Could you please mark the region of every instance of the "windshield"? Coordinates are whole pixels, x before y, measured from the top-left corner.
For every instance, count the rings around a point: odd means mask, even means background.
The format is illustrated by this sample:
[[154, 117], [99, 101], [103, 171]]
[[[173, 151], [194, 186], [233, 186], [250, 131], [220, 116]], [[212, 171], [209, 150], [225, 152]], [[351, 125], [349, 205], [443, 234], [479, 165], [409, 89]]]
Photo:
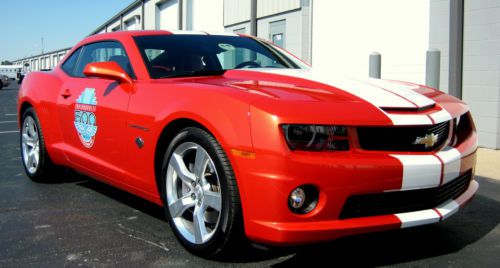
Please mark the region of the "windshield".
[[149, 36], [138, 36], [134, 38], [142, 56], [151, 78], [162, 78], [187, 76], [220, 75], [225, 71], [231, 69], [262, 68], [305, 68], [305, 64], [296, 59], [292, 56], [268, 43], [248, 37], [213, 35], [153, 35]]

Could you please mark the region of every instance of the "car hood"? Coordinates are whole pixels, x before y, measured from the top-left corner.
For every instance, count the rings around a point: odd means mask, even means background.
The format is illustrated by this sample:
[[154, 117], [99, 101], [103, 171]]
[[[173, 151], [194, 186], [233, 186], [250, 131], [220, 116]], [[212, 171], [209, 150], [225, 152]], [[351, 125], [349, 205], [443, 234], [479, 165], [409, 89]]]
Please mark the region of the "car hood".
[[322, 75], [312, 70], [296, 69], [254, 69], [250, 70], [230, 70], [225, 73], [222, 79], [204, 79], [204, 83], [210, 83], [243, 91], [247, 93], [261, 96], [251, 104], [259, 109], [283, 118], [289, 121], [306, 122], [311, 121], [329, 123], [334, 119], [340, 123], [364, 125], [418, 125], [433, 124], [445, 121], [464, 113], [468, 110], [467, 106], [457, 99], [439, 91], [415, 84], [402, 82], [376, 79], [352, 79], [341, 77]]

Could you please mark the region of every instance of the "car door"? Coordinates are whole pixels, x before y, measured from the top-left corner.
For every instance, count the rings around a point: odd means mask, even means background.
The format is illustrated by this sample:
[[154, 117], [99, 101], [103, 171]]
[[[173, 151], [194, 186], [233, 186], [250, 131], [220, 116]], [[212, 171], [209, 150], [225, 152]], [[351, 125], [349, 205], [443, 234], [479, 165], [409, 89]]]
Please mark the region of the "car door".
[[133, 77], [133, 72], [123, 46], [118, 41], [106, 41], [86, 45], [74, 52], [62, 66], [62, 70], [68, 75], [63, 84], [58, 99], [58, 109], [66, 156], [73, 165], [91, 174], [96, 174], [107, 179], [123, 177], [123, 165], [126, 161], [126, 154], [124, 143], [127, 115], [127, 108], [130, 96], [130, 85], [121, 84], [116, 81], [102, 78], [91, 78], [83, 76], [83, 71], [86, 65], [92, 62], [115, 61]]

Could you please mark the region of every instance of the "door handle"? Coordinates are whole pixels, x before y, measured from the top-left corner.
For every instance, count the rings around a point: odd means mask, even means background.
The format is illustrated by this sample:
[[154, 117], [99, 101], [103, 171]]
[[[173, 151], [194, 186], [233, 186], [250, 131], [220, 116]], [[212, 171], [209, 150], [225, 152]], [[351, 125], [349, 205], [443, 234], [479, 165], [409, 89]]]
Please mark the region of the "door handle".
[[67, 89], [60, 95], [66, 99], [71, 96], [71, 91], [68, 89]]

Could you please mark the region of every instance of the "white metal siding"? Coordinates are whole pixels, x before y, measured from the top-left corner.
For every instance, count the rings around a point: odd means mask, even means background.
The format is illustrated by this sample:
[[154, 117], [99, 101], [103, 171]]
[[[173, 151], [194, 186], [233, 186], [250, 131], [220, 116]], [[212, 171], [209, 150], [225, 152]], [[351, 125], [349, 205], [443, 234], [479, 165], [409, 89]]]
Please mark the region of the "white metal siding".
[[159, 3], [156, 7], [156, 29], [167, 30], [179, 30], [178, 17], [178, 0], [169, 0], [164, 2]]
[[449, 60], [449, 49], [450, 21], [450, 0], [431, 0], [430, 3], [429, 30], [429, 48], [437, 49], [441, 52], [440, 75], [440, 85], [439, 89], [445, 92], [448, 92], [449, 72], [448, 64]]
[[425, 83], [425, 55], [429, 42], [429, 0], [408, 1], [394, 0], [379, 0], [375, 1], [363, 0], [331, 0], [329, 1], [313, 1], [313, 23], [312, 64], [315, 69], [328, 75], [339, 74], [354, 77], [368, 77], [369, 54], [374, 51], [382, 53], [382, 78], [402, 80], [420, 83]]
[[258, 18], [292, 10], [300, 8], [300, 0], [257, 0], [257, 16]]
[[116, 31], [120, 29], [120, 20], [118, 17], [118, 19], [111, 23], [107, 26], [107, 32], [109, 32]]
[[230, 25], [250, 20], [251, 0], [224, 0], [224, 25]]
[[250, 23], [248, 22], [244, 23], [243, 23], [231, 26], [232, 27], [226, 27], [225, 30], [226, 32], [230, 32], [242, 34], [250, 34]]
[[123, 15], [124, 26], [125, 30], [139, 30], [141, 29], [142, 19], [142, 10], [141, 5], [137, 5], [137, 6]]
[[500, 32], [499, 28], [500, 22], [500, 0], [466, 0], [464, 4], [464, 24], [463, 79], [462, 97], [469, 105], [477, 127], [479, 136], [479, 145], [486, 147], [500, 149]]
[[138, 16], [136, 16], [124, 21], [124, 30], [140, 30], [141, 28], [140, 21], [140, 17]]
[[185, 24], [184, 29], [189, 30], [201, 31], [218, 32], [224, 32], [223, 21], [223, 0], [184, 0], [184, 4], [187, 11], [185, 15]]
[[154, 30], [156, 25], [156, 6], [158, 2], [157, 0], [149, 0], [145, 2], [145, 8], [143, 21], [146, 30]]

